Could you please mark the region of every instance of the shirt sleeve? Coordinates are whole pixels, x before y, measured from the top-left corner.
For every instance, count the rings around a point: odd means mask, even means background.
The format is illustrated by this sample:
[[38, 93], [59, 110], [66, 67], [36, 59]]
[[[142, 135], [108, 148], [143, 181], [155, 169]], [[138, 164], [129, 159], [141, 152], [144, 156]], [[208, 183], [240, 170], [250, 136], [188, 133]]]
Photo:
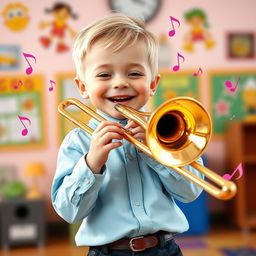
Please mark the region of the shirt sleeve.
[[98, 196], [99, 191], [105, 175], [105, 167], [103, 167], [102, 175], [93, 173], [87, 165], [85, 160], [85, 156], [88, 150], [88, 146], [85, 145], [89, 143], [87, 136], [81, 137], [78, 129], [75, 129], [66, 136], [60, 148], [58, 155], [56, 172], [53, 181], [51, 195], [54, 208], [59, 215], [69, 223], [78, 222], [87, 216], [94, 207]]
[[[180, 174], [171, 168], [163, 165], [144, 153], [139, 151], [140, 156], [158, 175], [164, 187], [168, 194], [172, 196], [178, 200], [185, 203], [190, 202], [196, 199], [201, 193], [202, 189], [194, 183], [189, 180], [185, 178]], [[204, 175], [191, 166], [188, 165], [183, 167], [203, 180]], [[195, 161], [203, 165], [202, 158], [199, 158]]]

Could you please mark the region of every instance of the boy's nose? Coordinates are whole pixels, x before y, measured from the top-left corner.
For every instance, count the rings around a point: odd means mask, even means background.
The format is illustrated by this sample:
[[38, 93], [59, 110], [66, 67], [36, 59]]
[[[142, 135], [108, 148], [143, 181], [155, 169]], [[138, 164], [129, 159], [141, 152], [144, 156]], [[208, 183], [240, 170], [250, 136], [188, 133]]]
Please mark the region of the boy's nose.
[[114, 81], [114, 83], [112, 84], [112, 88], [116, 89], [125, 88], [129, 87], [129, 83], [123, 80], [118, 80]]

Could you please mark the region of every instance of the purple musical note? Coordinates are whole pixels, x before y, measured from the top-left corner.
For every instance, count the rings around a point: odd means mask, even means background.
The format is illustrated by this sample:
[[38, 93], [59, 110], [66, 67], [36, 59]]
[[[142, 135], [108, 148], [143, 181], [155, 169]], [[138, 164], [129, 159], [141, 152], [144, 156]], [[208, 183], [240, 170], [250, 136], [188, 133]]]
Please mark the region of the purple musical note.
[[56, 85], [55, 81], [51, 80], [50, 79], [51, 86], [49, 87], [49, 91], [53, 91], [53, 84]]
[[172, 27], [173, 29], [169, 31], [169, 36], [171, 37], [175, 35], [175, 28], [173, 22], [174, 21], [178, 23], [178, 28], [180, 25], [180, 24], [179, 20], [171, 16], [170, 15], [171, 24], [172, 22]]
[[238, 84], [240, 80], [240, 76], [237, 81], [236, 85], [234, 88], [232, 82], [228, 80], [228, 81], [225, 82], [225, 86], [229, 88], [229, 91], [234, 92], [237, 90]]
[[33, 69], [29, 61], [28, 62], [28, 58], [33, 58], [36, 64], [36, 60], [35, 56], [34, 56], [30, 54], [24, 53], [23, 51], [23, 56], [24, 56], [29, 66], [26, 70], [26, 74], [29, 75], [33, 72]]
[[26, 136], [28, 134], [28, 130], [26, 126], [24, 124], [22, 120], [24, 120], [28, 121], [31, 126], [31, 122], [30, 119], [25, 117], [19, 116], [18, 116], [24, 128], [22, 131], [22, 136]]
[[242, 177], [243, 174], [242, 163], [240, 163], [231, 175], [227, 174], [225, 174], [224, 173], [223, 178], [227, 180], [231, 180], [231, 179], [236, 172], [238, 171], [239, 172], [239, 176], [235, 179], [237, 180]]
[[19, 80], [17, 85], [14, 85], [13, 88], [16, 89], [23, 84], [21, 80]]
[[184, 63], [185, 59], [184, 56], [183, 56], [179, 53], [177, 53], [178, 65], [173, 66], [173, 71], [175, 72], [179, 70], [180, 68], [179, 58], [182, 58]]
[[193, 75], [194, 76], [199, 76], [200, 71], [202, 75], [203, 71], [201, 68], [201, 66], [196, 74], [195, 72]]

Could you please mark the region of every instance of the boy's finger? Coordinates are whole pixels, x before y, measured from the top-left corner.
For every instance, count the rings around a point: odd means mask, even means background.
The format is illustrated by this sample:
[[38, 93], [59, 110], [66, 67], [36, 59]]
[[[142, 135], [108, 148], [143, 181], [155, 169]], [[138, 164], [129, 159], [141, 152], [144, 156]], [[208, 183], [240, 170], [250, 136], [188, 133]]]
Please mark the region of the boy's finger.
[[104, 146], [104, 149], [109, 152], [111, 150], [118, 147], [122, 146], [122, 142], [120, 141], [116, 142], [113, 142], [108, 144]]
[[100, 123], [99, 126], [94, 130], [97, 131], [98, 131], [102, 129], [107, 126], [113, 126], [120, 127], [121, 129], [122, 125], [120, 123], [109, 121], [104, 121]]
[[[104, 135], [103, 134], [111, 131], [115, 131], [121, 134], [123, 134], [124, 130], [123, 132], [122, 126], [117, 123], [116, 123], [110, 122], [112, 123], [105, 123], [101, 125], [100, 125], [95, 129], [94, 133], [100, 134]], [[117, 124], [119, 125], [116, 125]]]
[[145, 133], [145, 131], [142, 127], [138, 126], [139, 127], [132, 128], [130, 131], [134, 134], [139, 133], [137, 132], [144, 133]]
[[100, 137], [99, 141], [102, 145], [106, 145], [107, 144], [112, 143], [113, 138], [114, 139], [118, 140], [122, 140], [123, 138], [123, 136], [118, 133], [114, 132], [108, 132], [110, 133], [105, 133], [104, 135]]
[[138, 125], [136, 122], [132, 121], [129, 120], [126, 126], [124, 127], [127, 129], [137, 127]]

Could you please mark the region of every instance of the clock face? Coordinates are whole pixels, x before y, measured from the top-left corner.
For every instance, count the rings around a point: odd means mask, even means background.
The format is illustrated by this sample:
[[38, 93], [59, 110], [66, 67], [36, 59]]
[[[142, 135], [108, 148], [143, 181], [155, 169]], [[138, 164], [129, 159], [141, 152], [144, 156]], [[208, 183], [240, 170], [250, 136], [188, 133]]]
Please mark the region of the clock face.
[[113, 0], [109, 0], [110, 6], [112, 10], [118, 12], [131, 16], [139, 18], [145, 21], [146, 22], [152, 19], [157, 13], [159, 9], [161, 4], [161, 0]]

